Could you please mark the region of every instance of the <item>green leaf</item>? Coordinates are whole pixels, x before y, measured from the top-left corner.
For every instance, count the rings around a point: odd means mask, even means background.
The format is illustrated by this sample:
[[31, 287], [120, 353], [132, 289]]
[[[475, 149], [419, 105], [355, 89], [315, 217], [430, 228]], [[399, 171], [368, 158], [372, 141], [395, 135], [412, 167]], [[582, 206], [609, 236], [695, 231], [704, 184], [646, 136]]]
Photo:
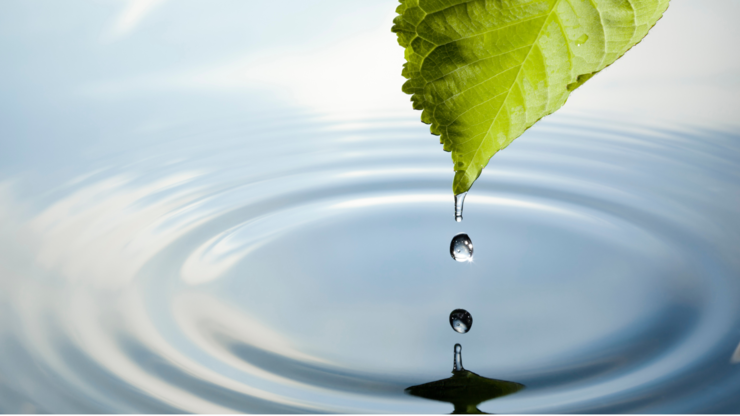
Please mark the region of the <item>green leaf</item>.
[[402, 90], [412, 96], [413, 108], [423, 110], [421, 118], [440, 139], [445, 151], [451, 151], [456, 173], [453, 184], [454, 194], [467, 192], [494, 154], [507, 146], [541, 118], [554, 112], [562, 106], [571, 92], [621, 56], [644, 37], [668, 7], [668, 0], [400, 0], [392, 30], [405, 50], [406, 63], [402, 74], [408, 79]]

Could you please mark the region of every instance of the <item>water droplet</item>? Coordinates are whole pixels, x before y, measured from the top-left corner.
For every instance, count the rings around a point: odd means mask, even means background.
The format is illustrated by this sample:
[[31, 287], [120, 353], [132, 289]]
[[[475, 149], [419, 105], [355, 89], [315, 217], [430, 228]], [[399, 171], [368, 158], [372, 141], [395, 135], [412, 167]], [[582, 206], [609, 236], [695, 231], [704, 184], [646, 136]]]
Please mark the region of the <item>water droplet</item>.
[[587, 34], [584, 34], [580, 36], [576, 41], [577, 46], [580, 46], [584, 44], [588, 39], [589, 38]]
[[461, 222], [463, 218], [462, 216], [464, 200], [466, 195], [467, 195], [467, 192], [466, 192], [455, 195], [455, 218], [456, 222]]
[[464, 370], [462, 362], [461, 352], [462, 348], [460, 344], [459, 343], [454, 345], [454, 354], [453, 371], [460, 371]]
[[450, 253], [453, 259], [459, 262], [467, 262], [472, 261], [473, 253], [473, 245], [471, 240], [468, 235], [464, 233], [460, 233], [453, 237], [450, 247]]
[[464, 309], [454, 309], [450, 314], [449, 319], [451, 327], [458, 333], [467, 333], [470, 329], [472, 327], [473, 321], [472, 315]]

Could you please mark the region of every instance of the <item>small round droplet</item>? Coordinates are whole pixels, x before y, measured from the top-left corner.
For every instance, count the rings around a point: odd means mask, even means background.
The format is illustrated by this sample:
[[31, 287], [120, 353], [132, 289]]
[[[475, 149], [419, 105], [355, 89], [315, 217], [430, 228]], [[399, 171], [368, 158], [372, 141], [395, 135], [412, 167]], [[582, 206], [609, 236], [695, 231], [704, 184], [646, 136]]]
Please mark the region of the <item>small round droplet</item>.
[[468, 235], [464, 233], [460, 233], [453, 237], [450, 247], [450, 253], [453, 259], [459, 262], [467, 262], [472, 261], [473, 253], [473, 245], [471, 240]]
[[467, 333], [470, 329], [472, 327], [473, 321], [472, 315], [464, 309], [454, 309], [450, 314], [449, 319], [451, 327], [458, 333]]

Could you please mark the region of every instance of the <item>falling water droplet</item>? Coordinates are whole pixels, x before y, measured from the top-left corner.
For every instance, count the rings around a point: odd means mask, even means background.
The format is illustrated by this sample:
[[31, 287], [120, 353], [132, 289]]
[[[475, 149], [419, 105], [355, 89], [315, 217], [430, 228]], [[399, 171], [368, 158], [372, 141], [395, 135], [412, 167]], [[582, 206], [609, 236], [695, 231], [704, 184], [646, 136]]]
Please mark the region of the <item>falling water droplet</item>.
[[459, 262], [467, 262], [472, 261], [473, 253], [473, 245], [471, 240], [468, 235], [464, 233], [460, 233], [453, 237], [450, 247], [450, 253], [453, 259]]
[[456, 222], [461, 222], [463, 218], [462, 217], [463, 208], [464, 200], [468, 192], [464, 192], [459, 194], [455, 195], [455, 218]]
[[583, 34], [583, 35], [579, 37], [576, 41], [577, 46], [580, 46], [584, 44], [588, 39], [589, 38], [587, 34]]
[[472, 327], [473, 321], [472, 315], [464, 309], [454, 309], [450, 314], [449, 319], [451, 327], [458, 333], [467, 333], [470, 329]]
[[464, 370], [462, 363], [461, 351], [462, 349], [461, 345], [459, 343], [454, 345], [454, 356], [453, 371], [460, 371]]

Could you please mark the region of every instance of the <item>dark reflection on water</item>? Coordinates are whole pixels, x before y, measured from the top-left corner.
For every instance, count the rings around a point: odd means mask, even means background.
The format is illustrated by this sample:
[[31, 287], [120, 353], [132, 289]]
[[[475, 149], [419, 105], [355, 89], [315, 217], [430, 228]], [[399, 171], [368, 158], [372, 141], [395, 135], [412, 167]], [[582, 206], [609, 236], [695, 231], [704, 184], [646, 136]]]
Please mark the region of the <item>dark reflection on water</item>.
[[453, 403], [454, 409], [453, 414], [477, 414], [484, 413], [476, 407], [481, 403], [518, 392], [526, 386], [513, 382], [486, 378], [468, 370], [453, 371], [453, 376], [449, 378], [406, 388], [406, 392], [411, 395], [431, 400]]
[[397, 395], [402, 386], [401, 382], [393, 382], [387, 378], [367, 372], [363, 373], [350, 371], [346, 369], [327, 366], [321, 366], [283, 357], [262, 349], [256, 348], [248, 344], [230, 341], [227, 337], [223, 337], [222, 342], [230, 344], [228, 347], [236, 356], [269, 372], [298, 382], [331, 389], [331, 390], [383, 396]]
[[[150, 409], [154, 412], [166, 414], [179, 412], [177, 408], [168, 406], [145, 392], [138, 389], [90, 358], [76, 346], [70, 344], [65, 346], [60, 346], [60, 356], [73, 368], [85, 368], [85, 378], [95, 385], [98, 390], [115, 398], [116, 405], [123, 412], [134, 412], [143, 407]], [[85, 407], [89, 413], [107, 412], [111, 405], [101, 398], [95, 399], [89, 397], [84, 400]], [[70, 402], [63, 405], [57, 405], [60, 413], [67, 411], [71, 412], [80, 408], [80, 402], [79, 392], [73, 390], [68, 392], [68, 396], [64, 401], [74, 399]], [[137, 361], [149, 371], [155, 371], [157, 362], [143, 353], [137, 357]], [[44, 408], [52, 408], [48, 405], [54, 401], [50, 401], [46, 403], [42, 402]], [[134, 355], [134, 351], [129, 352]]]
[[411, 395], [431, 400], [446, 402], [453, 404], [454, 408], [453, 414], [479, 414], [484, 413], [476, 407], [481, 403], [521, 391], [525, 386], [519, 383], [508, 381], [486, 378], [463, 368], [461, 345], [457, 343], [454, 348], [454, 363], [452, 373], [452, 377], [406, 388], [405, 392]]
[[[464, 223], [452, 221], [451, 163], [415, 116], [331, 119], [300, 114], [222, 121], [148, 130], [92, 147], [70, 143], [64, 154], [0, 165], [0, 412], [350, 412], [435, 413], [449, 411], [449, 404], [403, 394], [404, 387], [424, 385], [450, 369], [445, 358], [460, 335], [447, 328], [450, 311], [463, 306], [475, 316], [475, 330], [466, 334], [466, 359], [477, 374], [519, 382], [527, 389], [478, 404], [478, 410], [508, 413], [579, 412], [733, 412], [740, 406], [740, 366], [731, 359], [740, 341], [740, 137], [732, 132], [557, 115], [544, 120], [494, 159], [466, 198]], [[475, 261], [459, 264], [449, 259], [450, 236], [475, 230]]]
[[228, 408], [245, 412], [270, 414], [301, 413], [306, 412], [299, 407], [284, 405], [229, 389], [193, 376], [174, 365], [164, 357], [159, 356], [132, 343], [124, 345], [129, 355], [136, 357], [136, 361], [149, 373], [173, 386], [212, 403], [217, 403]]

